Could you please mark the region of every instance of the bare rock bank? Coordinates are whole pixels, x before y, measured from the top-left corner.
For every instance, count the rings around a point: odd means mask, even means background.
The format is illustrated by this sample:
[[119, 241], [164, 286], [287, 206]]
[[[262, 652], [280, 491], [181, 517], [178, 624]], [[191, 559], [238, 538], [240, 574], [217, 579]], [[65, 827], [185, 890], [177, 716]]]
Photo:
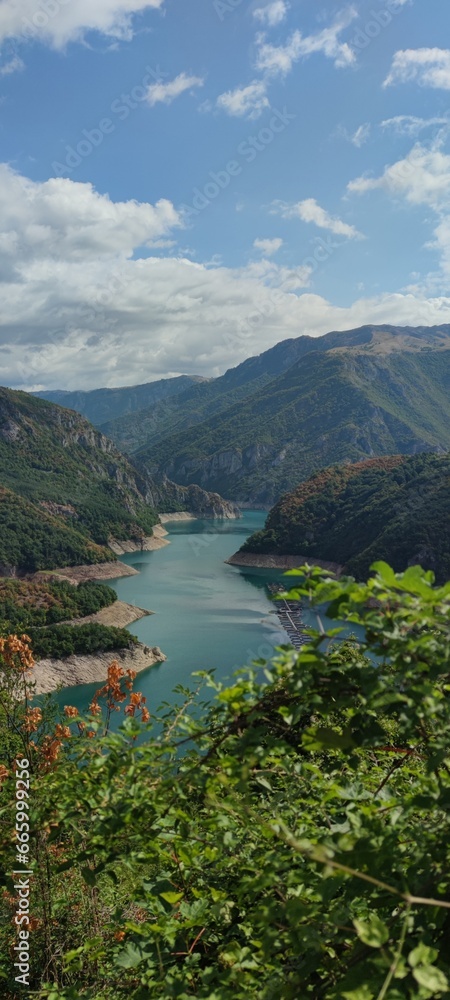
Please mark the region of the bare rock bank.
[[174, 521], [183, 521], [196, 519], [194, 514], [187, 511], [180, 511], [182, 512], [164, 513], [159, 513], [160, 520], [163, 524], [167, 522]]
[[44, 659], [37, 661], [30, 674], [30, 679], [35, 682], [35, 695], [50, 693], [60, 686], [69, 687], [85, 684], [97, 683], [102, 684], [107, 678], [107, 670], [112, 661], [117, 661], [123, 669], [133, 669], [138, 673], [157, 663], [164, 662], [167, 658], [158, 646], [150, 647], [140, 643], [130, 648], [89, 655], [72, 655], [63, 659]]
[[145, 537], [140, 541], [128, 540], [118, 541], [114, 539], [110, 539], [107, 546], [117, 555], [122, 555], [126, 553], [130, 553], [136, 551], [153, 551], [162, 548], [170, 543], [165, 537], [168, 533], [162, 524], [160, 525], [155, 525], [153, 529], [153, 535]]
[[245, 552], [237, 552], [225, 561], [227, 564], [244, 567], [250, 567], [285, 570], [297, 568], [306, 563], [321, 567], [333, 573], [339, 577], [343, 571], [343, 567], [338, 563], [328, 562], [302, 555], [281, 555], [266, 553], [257, 554]]
[[66, 624], [77, 626], [90, 623], [96, 623], [108, 626], [114, 626], [120, 628], [125, 628], [132, 623], [146, 616], [154, 614], [153, 612], [116, 599], [114, 603], [101, 609], [97, 612], [84, 617], [67, 621]]

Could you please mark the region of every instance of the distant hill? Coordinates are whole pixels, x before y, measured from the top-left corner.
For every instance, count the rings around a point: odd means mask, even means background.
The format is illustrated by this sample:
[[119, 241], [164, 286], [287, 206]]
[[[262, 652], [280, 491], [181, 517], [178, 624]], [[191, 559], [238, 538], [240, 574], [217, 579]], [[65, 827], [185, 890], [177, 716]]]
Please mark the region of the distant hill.
[[107, 546], [111, 540], [139, 539], [152, 533], [152, 528], [159, 520], [156, 505], [162, 510], [192, 509], [196, 504], [204, 516], [233, 516], [233, 511], [220, 498], [198, 489], [187, 489], [161, 480], [156, 482], [138, 472], [110, 441], [77, 413], [26, 393], [0, 388], [0, 573], [104, 561], [115, 558]]
[[73, 391], [55, 390], [46, 390], [34, 393], [34, 395], [78, 412], [98, 427], [112, 419], [121, 417], [125, 414], [133, 413], [167, 398], [180, 393], [192, 385], [208, 383], [208, 379], [204, 379], [200, 376], [182, 376], [165, 379], [130, 387], [104, 388], [89, 391], [77, 390]]
[[346, 572], [360, 579], [365, 578], [372, 563], [381, 559], [389, 562], [398, 573], [409, 565], [418, 564], [434, 571], [439, 583], [450, 579], [450, 455], [420, 454], [412, 457], [395, 456], [327, 468], [282, 497], [269, 513], [264, 529], [249, 538], [232, 561], [238, 563], [240, 554], [269, 555], [297, 555], [311, 563], [316, 559], [341, 564]]
[[[154, 409], [151, 441], [134, 454], [136, 465], [152, 475], [164, 474], [181, 485], [195, 483], [239, 502], [269, 505], [288, 489], [326, 465], [397, 453], [412, 454], [425, 450], [445, 451], [450, 448], [449, 394], [450, 382], [450, 326], [416, 329], [387, 327], [364, 327], [358, 330], [284, 342], [256, 359], [251, 359], [206, 387], [197, 387], [197, 409], [185, 393], [173, 400], [178, 424], [176, 431], [158, 427], [159, 406]], [[199, 403], [201, 393], [209, 394], [207, 402]], [[233, 384], [226, 394], [223, 386]], [[164, 420], [169, 416], [165, 403]], [[243, 381], [248, 374], [255, 378]]]

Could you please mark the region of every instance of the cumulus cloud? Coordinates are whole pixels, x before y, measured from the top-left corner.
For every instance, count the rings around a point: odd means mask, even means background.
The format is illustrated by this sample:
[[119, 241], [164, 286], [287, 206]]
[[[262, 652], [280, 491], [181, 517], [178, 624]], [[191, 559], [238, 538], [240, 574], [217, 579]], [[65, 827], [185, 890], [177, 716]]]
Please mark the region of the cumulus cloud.
[[257, 40], [257, 50], [256, 68], [270, 75], [287, 75], [291, 70], [294, 63], [313, 54], [322, 53], [325, 57], [333, 60], [336, 67], [340, 68], [351, 65], [355, 62], [354, 52], [348, 44], [340, 39], [341, 33], [350, 25], [357, 15], [355, 8], [350, 7], [338, 14], [332, 24], [318, 32], [310, 35], [303, 35], [300, 30], [295, 30], [284, 45], [276, 46], [266, 42], [266, 35], [260, 35]]
[[172, 80], [167, 82], [158, 81], [148, 87], [145, 100], [152, 106], [158, 103], [170, 104], [176, 98], [186, 91], [203, 86], [204, 82], [203, 78], [187, 74], [183, 72]]
[[282, 22], [286, 16], [289, 5], [283, 0], [274, 0], [263, 7], [257, 8], [253, 11], [253, 15], [258, 21], [271, 27], [273, 27]]
[[[417, 143], [406, 157], [387, 167], [379, 177], [358, 177], [348, 185], [348, 191], [359, 194], [379, 189], [414, 206], [425, 206], [434, 210], [439, 219], [433, 233], [433, 239], [428, 242], [427, 246], [438, 251], [441, 256], [441, 269], [447, 280], [450, 276], [450, 156], [438, 149], [428, 149]], [[431, 276], [431, 283], [436, 284], [436, 276]]]
[[450, 50], [437, 48], [422, 48], [418, 49], [399, 50], [395, 53], [390, 72], [383, 83], [385, 87], [398, 83], [404, 83], [415, 81], [421, 86], [439, 89], [450, 90]]
[[406, 157], [385, 168], [383, 174], [378, 177], [361, 176], [348, 184], [348, 191], [359, 194], [372, 190], [383, 189], [392, 195], [405, 198], [412, 205], [427, 205], [439, 210], [450, 207], [450, 156], [437, 149], [428, 149], [417, 143]]
[[349, 308], [338, 308], [310, 291], [311, 267], [304, 264], [289, 269], [266, 259], [235, 269], [197, 263], [175, 256], [144, 256], [140, 246], [162, 244], [180, 224], [180, 217], [169, 201], [158, 201], [155, 206], [133, 202], [117, 203], [95, 191], [91, 185], [60, 178], [38, 184], [16, 174], [5, 165], [0, 170], [0, 270], [2, 309], [0, 324], [1, 383], [26, 388], [89, 388], [136, 383], [182, 372], [215, 375], [288, 337], [354, 327], [368, 322], [383, 323], [428, 324], [450, 322], [450, 299], [425, 299], [411, 293], [360, 300]]
[[260, 238], [255, 238], [253, 245], [256, 249], [261, 251], [267, 257], [271, 256], [277, 252], [281, 247], [284, 241], [280, 238], [268, 238], [264, 239]]
[[82, 40], [87, 32], [94, 30], [113, 37], [127, 40], [132, 37], [133, 16], [152, 8], [157, 9], [162, 6], [163, 0], [87, 0], [49, 0], [45, 3], [40, 3], [35, 0], [15, 0], [10, 3], [4, 2], [0, 4], [0, 43], [6, 39], [38, 39], [58, 49], [63, 48], [68, 42]]
[[310, 198], [291, 205], [281, 202], [274, 203], [274, 211], [279, 213], [285, 218], [298, 218], [307, 223], [312, 223], [337, 235], [341, 235], [349, 239], [359, 239], [364, 238], [355, 227], [343, 221], [337, 217], [331, 216], [326, 210], [321, 207], [315, 199]]
[[246, 86], [237, 88], [224, 93], [219, 96], [217, 100], [217, 107], [223, 110], [231, 116], [240, 117], [247, 117], [251, 119], [255, 119], [260, 116], [264, 109], [271, 106], [267, 94], [265, 81], [261, 80], [255, 80]]

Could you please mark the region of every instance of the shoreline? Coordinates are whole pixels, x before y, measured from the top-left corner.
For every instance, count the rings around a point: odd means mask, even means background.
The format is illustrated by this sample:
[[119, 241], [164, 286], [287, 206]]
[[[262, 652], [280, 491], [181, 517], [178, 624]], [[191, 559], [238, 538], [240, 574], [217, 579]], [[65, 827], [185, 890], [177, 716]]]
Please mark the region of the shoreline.
[[152, 647], [139, 643], [134, 647], [87, 655], [81, 655], [73, 654], [63, 659], [50, 658], [37, 661], [29, 674], [30, 682], [35, 683], [34, 696], [51, 693], [60, 687], [67, 688], [94, 683], [103, 684], [107, 677], [107, 669], [113, 661], [117, 661], [124, 670], [132, 669], [139, 673], [157, 663], [165, 662], [167, 658], [157, 645]]
[[300, 555], [282, 555], [267, 553], [244, 553], [238, 552], [225, 560], [226, 564], [243, 567], [249, 567], [273, 569], [295, 569], [306, 563], [325, 569], [333, 573], [338, 577], [343, 574], [343, 566], [339, 564], [322, 560], [308, 556]]
[[131, 553], [137, 551], [152, 551], [160, 549], [171, 543], [165, 537], [168, 533], [162, 524], [156, 524], [153, 529], [153, 534], [150, 536], [145, 536], [141, 541], [125, 540], [120, 541], [113, 539], [108, 543], [108, 547], [117, 555], [121, 555]]
[[182, 512], [164, 513], [159, 513], [160, 520], [163, 526], [166, 522], [175, 521], [173, 522], [180, 521], [193, 520], [197, 519], [194, 514], [186, 511], [180, 511]]
[[96, 623], [108, 626], [114, 626], [120, 628], [125, 628], [129, 625], [147, 616], [153, 615], [154, 612], [125, 602], [120, 600], [117, 600], [110, 605], [100, 609], [99, 611], [90, 615], [80, 618], [68, 620], [60, 624], [65, 624], [75, 626], [91, 623]]

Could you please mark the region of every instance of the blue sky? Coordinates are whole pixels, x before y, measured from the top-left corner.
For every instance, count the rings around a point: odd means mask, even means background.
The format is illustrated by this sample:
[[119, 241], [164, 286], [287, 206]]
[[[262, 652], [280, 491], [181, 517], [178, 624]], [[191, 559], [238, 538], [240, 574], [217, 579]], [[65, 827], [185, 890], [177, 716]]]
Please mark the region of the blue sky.
[[0, 356], [3, 383], [28, 388], [130, 384], [184, 372], [214, 375], [285, 338], [379, 322], [417, 325], [450, 322], [450, 50], [443, 47], [449, 35], [450, 11], [440, 0], [365, 0], [356, 4], [298, 0], [94, 0], [13, 0], [0, 4], [0, 128], [2, 184], [0, 198], [0, 272], [3, 284]]

